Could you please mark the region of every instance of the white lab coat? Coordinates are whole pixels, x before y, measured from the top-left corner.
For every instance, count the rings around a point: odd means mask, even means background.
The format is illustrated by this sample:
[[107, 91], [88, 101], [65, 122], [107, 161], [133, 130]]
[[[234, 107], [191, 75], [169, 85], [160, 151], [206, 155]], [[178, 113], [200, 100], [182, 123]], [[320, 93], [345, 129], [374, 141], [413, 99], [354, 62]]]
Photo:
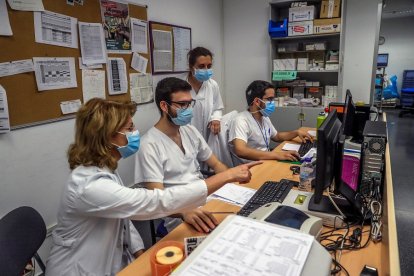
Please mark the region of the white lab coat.
[[234, 146], [232, 142], [235, 139], [240, 139], [247, 143], [247, 146], [254, 149], [265, 151], [267, 151], [270, 144], [271, 139], [277, 135], [277, 131], [272, 123], [268, 117], [262, 117], [262, 122], [257, 122], [249, 111], [245, 110], [237, 115], [232, 121], [230, 125], [229, 136], [228, 143], [229, 141], [229, 147], [233, 157], [233, 161], [234, 165], [238, 165], [252, 161], [250, 160], [244, 159], [237, 156], [234, 152]]
[[205, 181], [199, 181], [190, 188], [185, 186], [177, 187], [167, 190], [159, 190], [133, 189], [125, 187], [118, 175], [105, 168], [79, 166], [72, 171], [63, 193], [58, 214], [58, 223], [56, 229], [52, 232], [53, 246], [46, 267], [46, 276], [61, 275], [68, 276], [83, 275], [93, 276], [114, 275], [121, 270], [124, 265], [123, 261], [124, 245], [128, 245], [128, 249], [131, 253], [143, 248], [142, 240], [138, 239], [138, 234], [131, 224], [130, 219], [143, 220], [162, 217], [177, 212], [193, 208], [205, 203], [207, 192]]
[[[179, 127], [182, 143], [185, 154], [173, 140], [157, 128], [153, 127], [141, 138], [141, 148], [136, 157], [135, 176], [135, 183], [149, 182], [162, 183], [167, 190], [172, 187], [183, 186], [193, 187], [193, 184], [203, 179], [200, 169], [199, 163], [208, 160], [213, 153], [199, 132], [191, 125]], [[177, 219], [165, 218], [165, 226], [169, 232], [182, 221]]]
[[[191, 123], [202, 135], [207, 142], [209, 132], [208, 125], [210, 121], [216, 120], [220, 121], [222, 116], [222, 112], [224, 108], [222, 98], [220, 93], [219, 86], [216, 81], [210, 78], [209, 80], [203, 82], [197, 94], [192, 88], [191, 95], [196, 101], [195, 105], [193, 109], [193, 117]], [[184, 74], [186, 75], [182, 75], [182, 79], [188, 81], [188, 74]]]

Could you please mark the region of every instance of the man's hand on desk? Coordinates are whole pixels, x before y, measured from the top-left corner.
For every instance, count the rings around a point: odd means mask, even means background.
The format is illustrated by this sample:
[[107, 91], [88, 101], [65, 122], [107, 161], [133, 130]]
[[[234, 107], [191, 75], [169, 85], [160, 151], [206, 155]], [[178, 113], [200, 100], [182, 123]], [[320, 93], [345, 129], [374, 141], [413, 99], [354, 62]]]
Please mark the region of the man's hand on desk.
[[300, 160], [300, 155], [295, 151], [283, 151], [279, 152], [274, 151], [273, 153], [275, 159], [281, 161], [285, 160], [290, 161], [296, 161]]
[[297, 131], [297, 135], [304, 144], [307, 140], [308, 140], [312, 142], [313, 142], [313, 137], [309, 134], [307, 130], [299, 129]]
[[182, 214], [183, 218], [183, 220], [194, 227], [197, 231], [202, 232], [208, 233], [212, 230], [217, 226], [219, 222], [216, 219], [210, 212], [203, 210], [199, 209], [196, 209], [191, 211]]

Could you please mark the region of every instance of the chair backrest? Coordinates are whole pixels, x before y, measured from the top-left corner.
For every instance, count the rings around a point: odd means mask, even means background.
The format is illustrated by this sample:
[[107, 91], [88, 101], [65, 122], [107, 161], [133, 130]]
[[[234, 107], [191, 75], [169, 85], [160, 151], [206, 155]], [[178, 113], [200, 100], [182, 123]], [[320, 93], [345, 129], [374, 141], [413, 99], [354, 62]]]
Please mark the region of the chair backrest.
[[237, 111], [231, 111], [223, 116], [221, 120], [221, 129], [220, 134], [216, 135], [210, 133], [207, 143], [220, 161], [229, 167], [233, 167], [233, 163], [228, 147], [227, 139], [227, 135], [230, 124], [232, 120], [238, 113]]
[[13, 210], [0, 219], [0, 275], [21, 275], [26, 265], [36, 253], [46, 238], [46, 226], [44, 221], [40, 214], [34, 209], [30, 207], [24, 206]]

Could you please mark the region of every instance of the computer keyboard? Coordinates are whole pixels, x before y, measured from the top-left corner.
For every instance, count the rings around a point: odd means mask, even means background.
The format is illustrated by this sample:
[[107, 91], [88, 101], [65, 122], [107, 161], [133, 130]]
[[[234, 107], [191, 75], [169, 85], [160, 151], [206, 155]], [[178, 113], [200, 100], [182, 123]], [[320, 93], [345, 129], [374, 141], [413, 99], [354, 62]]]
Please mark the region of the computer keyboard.
[[312, 142], [308, 140], [308, 141], [305, 142], [307, 143], [303, 143], [301, 144], [299, 149], [298, 152], [299, 153], [300, 157], [302, 157], [307, 153], [308, 153], [309, 150], [313, 148], [316, 148], [316, 142]]
[[297, 186], [298, 182], [286, 179], [282, 179], [280, 182], [268, 181], [263, 184], [256, 192], [252, 197], [242, 208], [238, 213], [239, 215], [247, 217], [254, 211], [263, 205], [272, 202], [278, 202], [282, 203], [293, 186]]

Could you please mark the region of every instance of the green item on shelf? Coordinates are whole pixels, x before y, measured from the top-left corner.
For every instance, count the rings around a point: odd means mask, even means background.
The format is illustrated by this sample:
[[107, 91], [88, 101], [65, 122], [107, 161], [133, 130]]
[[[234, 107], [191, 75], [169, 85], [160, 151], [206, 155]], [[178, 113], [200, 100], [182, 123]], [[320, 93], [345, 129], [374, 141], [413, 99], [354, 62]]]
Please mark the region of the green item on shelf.
[[272, 80], [274, 81], [291, 80], [295, 80], [297, 76], [297, 71], [273, 71], [272, 74]]

